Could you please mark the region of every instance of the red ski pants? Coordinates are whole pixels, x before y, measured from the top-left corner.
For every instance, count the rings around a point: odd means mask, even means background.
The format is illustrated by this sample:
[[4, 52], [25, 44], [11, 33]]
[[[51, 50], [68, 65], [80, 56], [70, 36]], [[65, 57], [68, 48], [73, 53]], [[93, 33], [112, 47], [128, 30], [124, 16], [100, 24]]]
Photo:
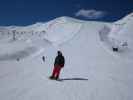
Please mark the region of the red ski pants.
[[53, 70], [52, 76], [55, 77], [59, 77], [61, 69], [61, 67], [55, 66]]

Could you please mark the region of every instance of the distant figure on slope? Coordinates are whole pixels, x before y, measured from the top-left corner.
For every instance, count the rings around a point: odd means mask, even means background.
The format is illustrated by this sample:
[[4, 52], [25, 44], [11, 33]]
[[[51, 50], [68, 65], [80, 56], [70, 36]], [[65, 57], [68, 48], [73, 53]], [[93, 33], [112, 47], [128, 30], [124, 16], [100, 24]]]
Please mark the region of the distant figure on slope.
[[57, 51], [57, 55], [58, 54], [55, 59], [53, 72], [52, 75], [51, 77], [50, 75], [50, 79], [56, 79], [56, 81], [59, 77], [61, 69], [63, 68], [65, 63], [65, 59], [64, 56], [63, 56], [61, 51]]
[[45, 56], [42, 56], [42, 59], [44, 63], [45, 61]]
[[20, 58], [15, 59], [18, 61], [20, 61]]
[[118, 50], [118, 47], [112, 47], [113, 51], [114, 52], [118, 52], [119, 48]]
[[115, 52], [122, 51], [127, 48], [128, 48], [128, 43], [126, 42], [120, 42], [119, 44], [112, 47], [113, 51]]

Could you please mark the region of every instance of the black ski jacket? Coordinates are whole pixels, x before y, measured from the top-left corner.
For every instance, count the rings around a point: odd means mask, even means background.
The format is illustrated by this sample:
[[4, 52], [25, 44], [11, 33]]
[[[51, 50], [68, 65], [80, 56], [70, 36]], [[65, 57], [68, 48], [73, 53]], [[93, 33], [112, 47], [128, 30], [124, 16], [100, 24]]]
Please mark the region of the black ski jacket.
[[64, 67], [65, 61], [64, 56], [60, 55], [58, 55], [58, 57], [57, 55], [55, 59], [54, 66], [57, 67], [57, 66], [60, 67]]

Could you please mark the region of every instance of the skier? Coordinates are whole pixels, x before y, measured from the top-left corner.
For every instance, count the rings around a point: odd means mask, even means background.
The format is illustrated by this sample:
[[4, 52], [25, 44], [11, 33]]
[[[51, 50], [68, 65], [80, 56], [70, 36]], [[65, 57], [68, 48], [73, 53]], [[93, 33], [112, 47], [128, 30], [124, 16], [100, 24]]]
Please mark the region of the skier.
[[113, 51], [114, 52], [118, 52], [118, 47], [112, 47]]
[[60, 72], [62, 68], [63, 68], [65, 63], [65, 59], [64, 56], [63, 56], [61, 51], [57, 51], [57, 55], [58, 54], [55, 59], [53, 72], [52, 75], [51, 77], [50, 75], [50, 79], [53, 79], [58, 80], [59, 78]]
[[15, 59], [18, 61], [20, 61], [20, 58]]
[[42, 56], [42, 59], [44, 63], [45, 61], [45, 56]]

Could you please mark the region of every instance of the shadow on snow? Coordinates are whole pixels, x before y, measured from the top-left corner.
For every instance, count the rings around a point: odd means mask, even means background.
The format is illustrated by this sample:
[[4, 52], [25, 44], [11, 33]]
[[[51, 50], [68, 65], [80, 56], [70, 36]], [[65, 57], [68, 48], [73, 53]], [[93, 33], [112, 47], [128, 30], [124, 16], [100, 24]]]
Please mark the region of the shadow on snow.
[[70, 80], [77, 80], [84, 81], [88, 81], [88, 79], [86, 78], [62, 78], [58, 79], [61, 81]]

